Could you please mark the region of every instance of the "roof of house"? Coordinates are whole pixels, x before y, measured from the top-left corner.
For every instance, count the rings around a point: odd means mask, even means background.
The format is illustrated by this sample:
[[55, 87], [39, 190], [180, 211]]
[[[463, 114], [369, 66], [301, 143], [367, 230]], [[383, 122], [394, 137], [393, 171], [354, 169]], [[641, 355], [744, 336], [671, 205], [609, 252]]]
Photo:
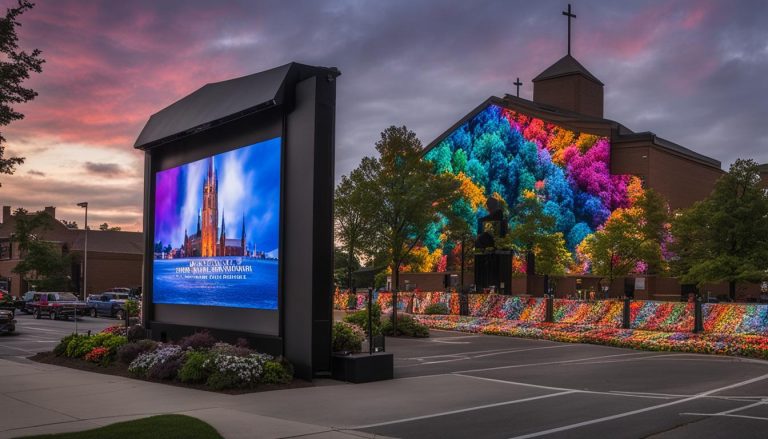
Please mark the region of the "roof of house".
[[646, 141], [659, 148], [717, 169], [721, 169], [721, 162], [658, 136], [651, 132], [643, 132], [637, 133], [619, 123], [609, 119], [585, 115], [568, 110], [506, 94], [503, 98], [493, 96], [487, 99], [426, 146], [425, 153], [436, 146], [462, 125], [482, 111], [490, 105], [496, 105], [532, 116], [577, 132], [583, 132], [612, 138], [611, 143], [617, 143], [633, 141]]
[[[92, 230], [88, 230], [88, 251], [107, 253], [134, 254], [143, 254], [144, 248], [144, 234], [140, 232], [110, 231]], [[71, 251], [83, 251], [85, 246], [85, 230], [78, 229], [72, 231], [74, 235]]]
[[567, 54], [542, 72], [533, 79], [532, 82], [537, 82], [543, 80], [566, 76], [576, 74], [580, 74], [584, 76], [588, 79], [602, 86], [604, 84], [598, 79], [573, 57], [569, 54]]
[[298, 81], [320, 74], [337, 76], [341, 73], [335, 68], [315, 67], [297, 63], [291, 63], [265, 71], [224, 81], [207, 84], [151, 116], [142, 130], [133, 147], [140, 149], [148, 149], [184, 136], [196, 133], [271, 107], [283, 104], [290, 97], [286, 92], [284, 84], [289, 80]]

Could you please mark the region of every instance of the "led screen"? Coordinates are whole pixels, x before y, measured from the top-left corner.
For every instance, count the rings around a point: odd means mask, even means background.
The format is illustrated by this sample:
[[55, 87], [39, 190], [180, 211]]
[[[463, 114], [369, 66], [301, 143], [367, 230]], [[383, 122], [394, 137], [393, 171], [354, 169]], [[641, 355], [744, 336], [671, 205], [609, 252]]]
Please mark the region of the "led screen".
[[[513, 210], [525, 198], [535, 197], [541, 203], [544, 213], [554, 218], [557, 232], [561, 233], [575, 261], [586, 237], [600, 229], [614, 212], [631, 207], [643, 190], [639, 178], [626, 175], [611, 175], [609, 166], [610, 143], [608, 138], [574, 131], [495, 105], [490, 105], [457, 128], [426, 154], [425, 158], [433, 163], [435, 172], [453, 174], [459, 181], [463, 197], [452, 206], [455, 215], [463, 216], [469, 224], [477, 224], [478, 219], [488, 214], [485, 208], [486, 199], [492, 197], [500, 198]], [[450, 250], [451, 242], [445, 242], [442, 226], [436, 223], [425, 237], [425, 254], [445, 256]], [[514, 271], [524, 271], [518, 260]], [[509, 228], [515, 228], [514, 218], [510, 218]], [[438, 264], [441, 258], [432, 257]]]
[[153, 282], [153, 303], [230, 307], [273, 310], [278, 308], [278, 290], [281, 139], [275, 138], [158, 172], [156, 176], [155, 198]]

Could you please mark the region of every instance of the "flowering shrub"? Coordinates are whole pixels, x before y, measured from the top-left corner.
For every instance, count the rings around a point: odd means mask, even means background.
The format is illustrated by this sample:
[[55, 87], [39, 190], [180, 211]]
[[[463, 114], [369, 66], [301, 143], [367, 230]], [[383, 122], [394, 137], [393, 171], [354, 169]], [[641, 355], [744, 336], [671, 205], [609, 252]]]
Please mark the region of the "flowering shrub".
[[84, 360], [97, 363], [103, 363], [109, 360], [110, 353], [110, 349], [105, 347], [94, 347], [90, 352], [86, 354]]
[[61, 348], [57, 347], [56, 351], [61, 352], [67, 357], [76, 358], [82, 358], [96, 347], [104, 347], [108, 349], [111, 355], [115, 354], [119, 347], [127, 343], [127, 337], [120, 335], [116, 335], [110, 332], [101, 332], [93, 336], [81, 335], [76, 335], [65, 337], [60, 344], [66, 343], [66, 348]]
[[106, 328], [101, 331], [100, 330], [100, 334], [110, 334], [117, 335], [126, 336], [127, 331], [125, 327], [123, 326], [114, 325]]
[[258, 382], [263, 372], [265, 363], [272, 360], [271, 356], [264, 354], [253, 353], [245, 357], [230, 355], [215, 355], [204, 362], [201, 366], [214, 371], [207, 380], [207, 385], [212, 388], [218, 390], [229, 388], [253, 388]]
[[335, 352], [349, 351], [350, 352], [360, 352], [362, 349], [362, 343], [365, 338], [365, 335], [362, 328], [354, 324], [342, 321], [333, 323], [332, 336], [332, 350]]
[[142, 353], [154, 350], [157, 346], [157, 343], [151, 340], [145, 340], [140, 340], [126, 344], [117, 349], [117, 360], [125, 364], [129, 364], [138, 357]]
[[179, 346], [184, 350], [191, 349], [207, 349], [213, 347], [217, 341], [209, 332], [205, 331], [201, 331], [182, 338], [179, 342]]
[[182, 354], [182, 348], [176, 345], [165, 344], [160, 346], [154, 350], [142, 353], [134, 360], [129, 365], [128, 370], [135, 375], [142, 377], [147, 377], [150, 370], [157, 365], [167, 362], [174, 359]]

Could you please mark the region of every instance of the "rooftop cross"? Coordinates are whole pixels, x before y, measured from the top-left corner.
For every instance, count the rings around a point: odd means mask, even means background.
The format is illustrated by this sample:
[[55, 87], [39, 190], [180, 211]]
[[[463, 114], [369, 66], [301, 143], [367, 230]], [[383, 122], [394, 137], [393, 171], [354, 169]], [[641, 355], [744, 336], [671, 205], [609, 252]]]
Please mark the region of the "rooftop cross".
[[569, 2], [568, 6], [568, 10], [566, 11], [562, 11], [562, 15], [564, 15], [568, 17], [568, 47], [567, 45], [568, 51], [568, 55], [572, 54], [571, 53], [571, 18], [576, 18], [576, 15], [572, 13], [571, 9], [571, 5]]
[[520, 87], [522, 84], [520, 81], [519, 76], [514, 83], [512, 84], [516, 86], [516, 96], [519, 97], [519, 91]]

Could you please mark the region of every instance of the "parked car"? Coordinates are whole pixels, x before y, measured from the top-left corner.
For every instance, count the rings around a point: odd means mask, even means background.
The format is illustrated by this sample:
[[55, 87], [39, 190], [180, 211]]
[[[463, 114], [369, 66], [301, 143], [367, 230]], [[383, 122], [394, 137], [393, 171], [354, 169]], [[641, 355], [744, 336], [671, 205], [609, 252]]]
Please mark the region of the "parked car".
[[13, 312], [6, 310], [0, 310], [0, 332], [6, 331], [7, 332], [14, 332], [15, 328], [16, 320], [15, 320]]
[[15, 315], [16, 305], [15, 301], [11, 295], [7, 292], [3, 290], [0, 290], [0, 310], [9, 311], [13, 318]]
[[21, 297], [19, 310], [27, 314], [31, 314], [32, 313], [32, 309], [28, 307], [28, 304], [32, 302], [33, 297], [36, 292], [34, 291], [28, 291]]
[[99, 295], [92, 295], [88, 297], [87, 304], [90, 315], [93, 317], [103, 316], [114, 317], [120, 320], [124, 319], [126, 314], [125, 305], [126, 301], [130, 299], [129, 293], [115, 292], [106, 292]]
[[30, 302], [27, 303], [27, 308], [30, 309], [36, 319], [40, 319], [42, 315], [46, 315], [51, 319], [67, 319], [71, 316], [82, 316], [86, 314], [88, 307], [86, 303], [78, 299], [73, 293], [67, 292], [35, 292]]

